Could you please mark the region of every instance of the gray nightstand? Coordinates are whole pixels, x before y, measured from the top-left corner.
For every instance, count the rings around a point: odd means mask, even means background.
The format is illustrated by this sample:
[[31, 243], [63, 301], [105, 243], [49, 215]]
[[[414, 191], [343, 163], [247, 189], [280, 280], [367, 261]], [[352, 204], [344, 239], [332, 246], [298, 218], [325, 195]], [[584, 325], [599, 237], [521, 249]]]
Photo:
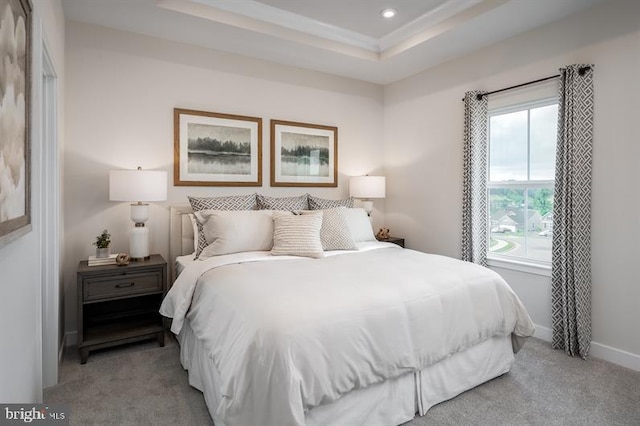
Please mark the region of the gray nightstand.
[[399, 246], [404, 248], [405, 246], [405, 242], [404, 238], [391, 237], [391, 235], [389, 238], [383, 239], [379, 239], [379, 241], [393, 243], [399, 245]]
[[164, 330], [162, 318], [158, 311], [163, 297], [167, 290], [167, 265], [162, 256], [156, 254], [146, 261], [131, 262], [125, 266], [110, 265], [106, 266], [88, 266], [86, 261], [79, 262], [77, 273], [78, 333], [78, 347], [82, 364], [86, 363], [90, 351], [157, 337], [159, 345], [164, 347]]

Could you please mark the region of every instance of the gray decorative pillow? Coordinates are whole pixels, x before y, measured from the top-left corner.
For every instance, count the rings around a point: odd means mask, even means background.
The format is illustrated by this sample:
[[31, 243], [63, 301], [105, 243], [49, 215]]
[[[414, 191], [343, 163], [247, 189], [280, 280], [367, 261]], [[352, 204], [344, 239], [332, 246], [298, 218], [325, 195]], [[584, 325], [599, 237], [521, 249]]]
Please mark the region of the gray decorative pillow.
[[[232, 210], [254, 210], [256, 207], [256, 194], [251, 194], [247, 195], [228, 196], [212, 197], [187, 197], [194, 212], [205, 210], [221, 210], [225, 211]], [[198, 259], [202, 251], [207, 245], [206, 239], [203, 230], [202, 224], [196, 219], [197, 229], [197, 237], [198, 241], [194, 259]]]
[[[322, 246], [325, 251], [338, 250], [355, 250], [357, 249], [346, 218], [347, 210], [346, 206], [336, 208], [322, 210], [323, 216], [322, 225], [320, 235]], [[318, 210], [308, 210], [297, 212], [302, 215], [315, 214]]]
[[320, 232], [322, 225], [323, 212], [315, 212], [315, 214], [295, 215], [284, 215], [275, 211], [273, 214], [274, 227], [273, 236], [273, 247], [271, 251], [272, 255], [287, 255], [320, 258], [324, 257], [324, 254], [320, 237]]
[[247, 195], [226, 196], [214, 197], [197, 197], [187, 196], [188, 199], [194, 212], [202, 210], [222, 210], [226, 211], [231, 210], [252, 210], [256, 209], [256, 194], [251, 194]]
[[308, 208], [307, 194], [295, 197], [285, 197], [275, 198], [257, 194], [257, 205], [258, 209], [279, 210], [284, 211], [307, 210]]
[[321, 210], [340, 207], [353, 208], [354, 200], [352, 196], [346, 199], [333, 200], [329, 199], [325, 199], [309, 195], [308, 198], [309, 210]]

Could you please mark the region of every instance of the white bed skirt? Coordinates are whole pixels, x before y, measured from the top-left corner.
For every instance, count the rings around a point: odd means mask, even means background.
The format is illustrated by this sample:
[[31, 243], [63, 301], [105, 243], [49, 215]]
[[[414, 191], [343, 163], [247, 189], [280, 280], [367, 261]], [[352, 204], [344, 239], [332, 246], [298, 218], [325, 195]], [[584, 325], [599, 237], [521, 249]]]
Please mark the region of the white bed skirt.
[[[416, 373], [412, 373], [359, 390], [352, 391], [333, 403], [315, 408], [306, 412], [305, 418], [307, 426], [338, 424], [396, 425], [411, 420], [416, 414], [423, 415], [433, 406], [500, 375], [510, 371], [514, 358], [510, 336], [501, 336], [489, 339], [464, 351], [455, 354], [450, 357]], [[178, 337], [181, 349], [181, 363], [188, 372], [190, 385], [203, 392], [210, 414], [216, 426], [224, 426], [224, 422], [218, 418], [216, 410], [222, 398], [219, 387], [220, 375], [212, 361], [205, 353], [203, 343], [196, 338], [188, 322], [186, 321]]]

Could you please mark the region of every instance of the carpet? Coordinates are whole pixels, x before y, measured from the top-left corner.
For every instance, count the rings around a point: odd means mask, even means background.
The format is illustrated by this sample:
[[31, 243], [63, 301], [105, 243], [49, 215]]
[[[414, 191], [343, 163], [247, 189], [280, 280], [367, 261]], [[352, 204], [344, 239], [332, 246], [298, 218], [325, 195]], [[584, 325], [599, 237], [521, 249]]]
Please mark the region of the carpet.
[[[531, 337], [516, 357], [515, 364], [510, 372], [434, 407], [423, 417], [415, 418], [405, 426], [448, 425], [640, 425], [640, 373], [594, 358], [585, 361], [551, 349], [548, 343]], [[182, 369], [179, 360], [179, 348], [173, 337], [167, 336], [167, 345], [161, 349], [153, 342], [134, 344], [119, 348], [92, 353], [87, 364], [81, 365], [76, 351], [71, 350], [66, 353], [60, 369], [60, 380], [57, 386], [44, 390], [45, 403], [63, 403], [71, 406], [71, 423], [77, 425], [213, 425], [206, 407], [202, 393], [189, 386], [187, 373]]]

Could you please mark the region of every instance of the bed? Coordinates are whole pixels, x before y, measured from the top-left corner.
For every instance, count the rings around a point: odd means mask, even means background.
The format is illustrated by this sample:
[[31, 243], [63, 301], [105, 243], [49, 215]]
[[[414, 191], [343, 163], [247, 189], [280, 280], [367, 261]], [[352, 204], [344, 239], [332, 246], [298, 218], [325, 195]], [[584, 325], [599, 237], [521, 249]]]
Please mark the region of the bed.
[[348, 424], [397, 425], [427, 412], [431, 407], [508, 371], [525, 338], [533, 334], [534, 326], [521, 302], [505, 282], [491, 270], [466, 262], [401, 248], [393, 244], [371, 241], [357, 243], [357, 250], [336, 250], [319, 259], [291, 256], [273, 256], [267, 251], [253, 251], [223, 255], [193, 261], [194, 227], [188, 216], [192, 209], [187, 205], [171, 207], [170, 257], [175, 260], [170, 273], [176, 279], [160, 310], [162, 314], [173, 319], [171, 328], [180, 343], [182, 365], [188, 372], [190, 384], [202, 392], [215, 425], [307, 425]]

